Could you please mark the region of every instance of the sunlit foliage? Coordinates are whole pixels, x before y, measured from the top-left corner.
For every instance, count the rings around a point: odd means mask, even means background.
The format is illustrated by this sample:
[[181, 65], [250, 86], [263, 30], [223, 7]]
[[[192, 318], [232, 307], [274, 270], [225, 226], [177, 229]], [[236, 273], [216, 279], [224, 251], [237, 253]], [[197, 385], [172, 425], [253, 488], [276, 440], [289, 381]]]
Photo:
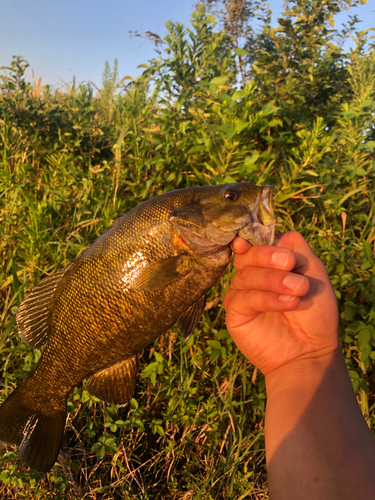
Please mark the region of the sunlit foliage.
[[[293, 0], [280, 19], [278, 27], [272, 29], [264, 2], [242, 2], [247, 9], [244, 21], [236, 17], [235, 1], [206, 2], [193, 15], [191, 28], [178, 23], [167, 23], [168, 33], [163, 40], [156, 39], [157, 56], [142, 67], [143, 74], [134, 81], [118, 77], [116, 66], [105, 65], [102, 90], [86, 84], [52, 88], [37, 80], [29, 84], [26, 78], [27, 62], [16, 56], [7, 69], [2, 69], [0, 92], [0, 296], [0, 343], [2, 366], [1, 400], [33, 369], [40, 355], [19, 342], [14, 315], [27, 290], [43, 277], [66, 265], [119, 216], [149, 197], [177, 188], [237, 181], [276, 185], [277, 231], [299, 230], [327, 266], [340, 306], [342, 347], [361, 409], [370, 426], [374, 427], [375, 303], [375, 275], [374, 252], [375, 233], [374, 116], [375, 52], [369, 32], [357, 32], [355, 19], [339, 33], [334, 28], [334, 15], [343, 8], [365, 2], [345, 0]], [[226, 330], [222, 299], [233, 272], [231, 268], [210, 294], [206, 311], [194, 335], [185, 343], [174, 328], [144, 353], [136, 393], [128, 407], [109, 406], [88, 394], [84, 383], [70, 394], [69, 415], [61, 453], [52, 472], [43, 477], [27, 468], [12, 447], [1, 449], [0, 495], [4, 498], [213, 499], [267, 499], [263, 430], [265, 405], [265, 378], [238, 353]], [[351, 33], [355, 46], [347, 53], [343, 43]], [[263, 20], [257, 29], [251, 24], [258, 15]], [[210, 12], [215, 7], [218, 25]]]

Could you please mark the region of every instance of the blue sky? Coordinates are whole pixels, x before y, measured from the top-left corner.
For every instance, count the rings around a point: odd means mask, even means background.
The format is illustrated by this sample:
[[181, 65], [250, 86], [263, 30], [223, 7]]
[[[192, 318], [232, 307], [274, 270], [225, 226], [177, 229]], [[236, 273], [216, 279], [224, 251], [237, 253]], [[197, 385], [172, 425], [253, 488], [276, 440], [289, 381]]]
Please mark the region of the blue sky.
[[[71, 82], [74, 74], [78, 82], [91, 81], [100, 86], [103, 69], [107, 59], [112, 66], [113, 59], [118, 58], [120, 78], [129, 75], [134, 77], [142, 71], [136, 67], [155, 56], [151, 43], [135, 37], [130, 38], [129, 29], [143, 33], [148, 30], [163, 36], [165, 32], [164, 24], [167, 20], [180, 21], [188, 25], [195, 0], [10, 0], [0, 0], [0, 66], [8, 66], [13, 55], [22, 55], [30, 64], [36, 78], [42, 77], [42, 83], [56, 84], [62, 81]], [[369, 4], [360, 7], [354, 10], [363, 22], [360, 29], [375, 27], [375, 0], [369, 0]], [[275, 23], [282, 10], [283, 0], [269, 0]], [[336, 26], [347, 19], [347, 14], [340, 14], [336, 21]]]

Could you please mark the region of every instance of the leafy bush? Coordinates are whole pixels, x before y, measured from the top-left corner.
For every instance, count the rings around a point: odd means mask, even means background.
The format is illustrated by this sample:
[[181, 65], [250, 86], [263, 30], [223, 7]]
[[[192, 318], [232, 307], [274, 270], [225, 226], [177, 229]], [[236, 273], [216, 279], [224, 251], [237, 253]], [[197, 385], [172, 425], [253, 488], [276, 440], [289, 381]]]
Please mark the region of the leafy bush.
[[[257, 7], [246, 1], [247, 14], [236, 18], [231, 1], [218, 2], [204, 2], [208, 8], [218, 7], [218, 22], [201, 7], [192, 17], [192, 28], [168, 22], [168, 34], [158, 45], [158, 55], [144, 67], [144, 73], [131, 83], [118, 82], [116, 68], [106, 67], [102, 90], [96, 93], [90, 84], [56, 89], [25, 81], [26, 61], [17, 56], [3, 73], [0, 98], [0, 206], [2, 267], [0, 276], [1, 320], [0, 346], [3, 371], [2, 399], [33, 369], [41, 354], [18, 342], [14, 316], [27, 290], [46, 275], [66, 265], [121, 215], [145, 199], [175, 188], [240, 181], [275, 185], [278, 231], [299, 230], [327, 266], [340, 306], [342, 348], [365, 420], [374, 428], [375, 300], [374, 242], [375, 238], [374, 114], [375, 51], [367, 32], [355, 32], [355, 19], [340, 33], [332, 29], [334, 16], [342, 7], [364, 3], [350, 0], [294, 0], [279, 20], [278, 29], [270, 28], [266, 7], [262, 4], [263, 24], [257, 33], [250, 26]], [[228, 498], [267, 498], [263, 435], [265, 400], [265, 379], [236, 349], [225, 327], [222, 299], [234, 270], [230, 269], [211, 292], [201, 323], [186, 343], [174, 328], [145, 351], [135, 396], [126, 408], [105, 404], [89, 394], [83, 385], [74, 389], [68, 403], [69, 416], [60, 458], [52, 472], [43, 477], [27, 468], [13, 449], [1, 452], [1, 491], [4, 498]], [[351, 34], [355, 39], [356, 47], [346, 54], [340, 42]]]

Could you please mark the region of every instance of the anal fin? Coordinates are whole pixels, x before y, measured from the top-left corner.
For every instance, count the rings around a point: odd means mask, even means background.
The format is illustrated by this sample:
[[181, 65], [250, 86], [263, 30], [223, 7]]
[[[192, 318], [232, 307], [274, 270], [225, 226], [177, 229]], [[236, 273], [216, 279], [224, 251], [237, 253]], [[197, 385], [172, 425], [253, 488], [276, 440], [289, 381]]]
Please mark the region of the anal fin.
[[100, 371], [91, 376], [88, 381], [87, 386], [88, 391], [93, 395], [109, 403], [120, 405], [126, 404], [132, 397], [135, 391], [137, 370], [138, 368], [137, 355], [131, 358], [120, 362], [106, 369]]
[[192, 334], [202, 314], [205, 307], [206, 301], [206, 295], [203, 295], [193, 304], [178, 318], [177, 323], [181, 334], [186, 341]]

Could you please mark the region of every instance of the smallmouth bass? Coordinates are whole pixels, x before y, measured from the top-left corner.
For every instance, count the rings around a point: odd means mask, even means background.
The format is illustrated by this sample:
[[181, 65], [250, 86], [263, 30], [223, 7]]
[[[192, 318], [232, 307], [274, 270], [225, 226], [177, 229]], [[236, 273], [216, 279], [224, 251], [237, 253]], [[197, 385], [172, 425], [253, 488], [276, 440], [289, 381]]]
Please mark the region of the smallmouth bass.
[[263, 188], [243, 183], [182, 189], [157, 196], [141, 204], [126, 214], [77, 257], [71, 264], [44, 279], [27, 294], [16, 315], [20, 339], [32, 348], [46, 347], [34, 371], [13, 391], [0, 408], [0, 440], [18, 446], [19, 453], [30, 467], [40, 472], [48, 472], [55, 462], [60, 449], [66, 418], [67, 399], [72, 388], [88, 377], [89, 393], [109, 403], [124, 404], [130, 400], [135, 390], [138, 356], [144, 348], [177, 323], [182, 336], [186, 339], [192, 334], [205, 307], [206, 294], [226, 270], [232, 255], [230, 244], [238, 234], [254, 245], [274, 244], [275, 221], [272, 200], [274, 186]]

